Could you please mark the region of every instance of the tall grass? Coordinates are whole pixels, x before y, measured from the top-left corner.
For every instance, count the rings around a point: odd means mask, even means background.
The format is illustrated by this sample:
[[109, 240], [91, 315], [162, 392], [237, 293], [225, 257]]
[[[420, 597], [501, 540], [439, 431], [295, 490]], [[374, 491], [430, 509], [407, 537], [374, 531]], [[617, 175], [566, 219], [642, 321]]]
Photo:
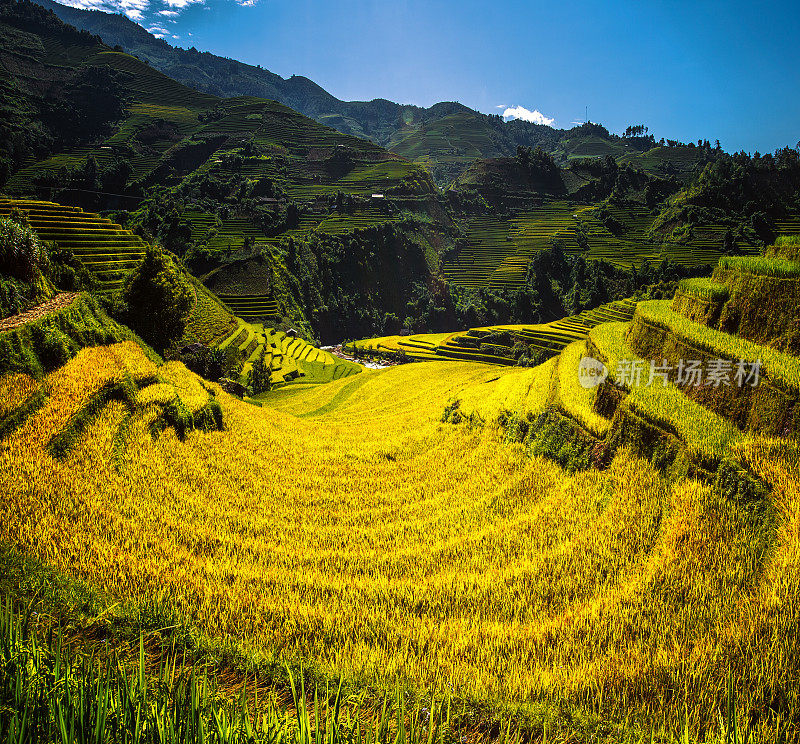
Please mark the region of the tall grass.
[[688, 295], [712, 302], [720, 302], [728, 299], [730, 295], [730, 289], [726, 286], [715, 282], [708, 278], [693, 278], [681, 280], [679, 284], [679, 290]]
[[160, 655], [155, 670], [149, 668], [143, 636], [139, 640], [137, 660], [130, 666], [115, 654], [81, 656], [70, 652], [60, 629], [41, 638], [33, 630], [29, 612], [15, 610], [9, 598], [0, 609], [0, 740], [6, 744], [46, 743], [61, 744], [105, 744], [112, 741], [127, 744], [321, 744], [443, 744], [452, 740], [449, 706], [425, 708], [409, 712], [400, 692], [367, 720], [357, 707], [343, 705], [342, 687], [318, 689], [308, 696], [302, 674], [297, 683], [289, 670], [292, 713], [277, 710], [273, 703], [259, 704], [257, 687], [249, 697], [246, 684], [237, 700], [230, 701], [221, 694], [213, 679], [173, 652]]
[[719, 261], [718, 268], [782, 278], [796, 278], [800, 276], [800, 261], [794, 261], [783, 258], [758, 256], [723, 256]]

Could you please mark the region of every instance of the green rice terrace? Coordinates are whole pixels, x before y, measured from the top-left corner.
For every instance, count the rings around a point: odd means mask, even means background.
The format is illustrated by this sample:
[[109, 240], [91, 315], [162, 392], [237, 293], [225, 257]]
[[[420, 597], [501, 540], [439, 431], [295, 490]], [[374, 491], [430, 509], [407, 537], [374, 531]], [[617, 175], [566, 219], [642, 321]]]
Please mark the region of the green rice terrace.
[[239, 319], [236, 329], [218, 344], [219, 350], [235, 349], [238, 356], [244, 359], [239, 379], [243, 386], [247, 384], [249, 373], [257, 359], [262, 359], [270, 373], [270, 381], [273, 388], [280, 388], [290, 383], [301, 384], [318, 384], [328, 382], [359, 373], [362, 369], [360, 365], [334, 356], [326, 351], [316, 348], [292, 332], [285, 332]]
[[[270, 373], [270, 384], [277, 389], [292, 382], [316, 383], [327, 382], [361, 371], [360, 365], [336, 357], [311, 345], [297, 336], [296, 331], [284, 332], [257, 322], [265, 320], [281, 321], [278, 302], [270, 296], [224, 295], [218, 298], [194, 278], [191, 284], [193, 299], [183, 342], [209, 344], [242, 362], [238, 376], [241, 384], [246, 385], [254, 362], [262, 357]], [[97, 291], [106, 295], [121, 289], [125, 279], [142, 260], [146, 246], [140, 238], [110, 221], [76, 207], [63, 206], [50, 202], [19, 199], [0, 199], [0, 217], [9, 217], [14, 209], [24, 215], [41, 240], [51, 242], [77, 256], [97, 281]]]
[[50, 202], [27, 200], [16, 200], [0, 198], [0, 216], [8, 216], [15, 207], [27, 214], [30, 223], [42, 240], [55, 242], [59, 247], [69, 250], [79, 258], [96, 279], [102, 291], [112, 291], [120, 288], [124, 278], [143, 258], [145, 246], [142, 239], [109, 220], [75, 207], [64, 206]]
[[381, 358], [402, 358], [417, 361], [454, 360], [480, 362], [500, 365], [519, 364], [526, 366], [556, 355], [571, 343], [587, 338], [591, 329], [602, 323], [630, 321], [637, 305], [632, 299], [605, 304], [593, 310], [544, 324], [486, 326], [453, 333], [398, 335], [355, 341], [345, 346], [345, 350], [358, 356]]
[[[713, 265], [721, 257], [726, 228], [722, 225], [705, 225], [694, 228], [690, 236], [683, 243], [669, 242], [650, 232], [656, 215], [642, 205], [608, 205], [601, 208], [615, 220], [614, 233], [597, 217], [598, 207], [563, 201], [547, 201], [540, 207], [507, 217], [494, 215], [476, 216], [468, 221], [466, 246], [444, 263], [443, 270], [448, 279], [458, 285], [468, 287], [518, 287], [524, 285], [530, 260], [537, 253], [551, 247], [557, 241], [567, 253], [582, 254], [589, 259], [601, 259], [621, 267], [638, 266], [643, 261], [658, 263], [666, 259], [689, 266]], [[742, 253], [756, 253], [758, 248], [740, 239], [735, 248]], [[777, 223], [782, 227], [800, 231], [800, 220]]]

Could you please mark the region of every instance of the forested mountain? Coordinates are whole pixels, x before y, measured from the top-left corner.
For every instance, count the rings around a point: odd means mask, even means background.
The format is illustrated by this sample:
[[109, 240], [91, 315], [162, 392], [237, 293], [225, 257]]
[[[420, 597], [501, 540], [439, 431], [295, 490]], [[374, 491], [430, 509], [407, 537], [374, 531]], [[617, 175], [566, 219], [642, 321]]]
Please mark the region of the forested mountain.
[[296, 75], [286, 79], [265, 69], [191, 48], [187, 50], [171, 46], [123, 15], [70, 7], [48, 0], [38, 0], [41, 5], [51, 10], [67, 23], [101, 37], [104, 42], [138, 57], [172, 78], [196, 90], [222, 97], [255, 96], [280, 102], [341, 132], [369, 139], [403, 156], [426, 165], [440, 184], [447, 184], [475, 159], [514, 155], [517, 146], [542, 147], [564, 161], [576, 156], [635, 155], [654, 146], [654, 141], [645, 137], [623, 138], [611, 135], [603, 128], [587, 131], [580, 127], [564, 130], [518, 120], [507, 122], [497, 115], [486, 115], [455, 102], [444, 102], [425, 108], [380, 99], [350, 102], [340, 100], [306, 77]]
[[[771, 156], [729, 155], [708, 143], [658, 142], [638, 126], [617, 137], [600, 124], [587, 123], [566, 131], [488, 116], [449, 102], [416, 111], [420, 122], [391, 131], [384, 125], [403, 108], [386, 101], [346, 105], [300, 77], [286, 81], [265, 71], [204, 53], [174, 49], [123, 17], [58, 7], [59, 13], [93, 21], [105, 37], [162, 53], [162, 64], [189, 56], [212, 72], [206, 82], [244, 80], [237, 71], [248, 71], [249, 81], [271, 81], [268, 95], [305, 90], [298, 104], [317, 109], [318, 118], [337, 123], [319, 111], [330, 105], [341, 111], [372, 111], [360, 124], [388, 139], [392, 152], [361, 136], [347, 135], [276, 102], [249, 95], [222, 98], [181, 84], [140, 59], [108, 46], [100, 37], [74, 28], [37, 3], [2, 0], [0, 4], [0, 57], [5, 134], [0, 151], [0, 185], [9, 195], [34, 196], [104, 212], [147, 242], [159, 241], [238, 312], [265, 308], [320, 339], [335, 340], [385, 331], [443, 329], [467, 322], [505, 322], [555, 318], [619, 298], [621, 292], [681, 276], [676, 263], [702, 274], [723, 254], [755, 252], [778, 233], [799, 229], [797, 154], [793, 149]], [[600, 260], [616, 268], [585, 271], [572, 264]], [[123, 260], [112, 267], [118, 278], [131, 267]], [[553, 249], [559, 253], [552, 261], [539, 259]]]

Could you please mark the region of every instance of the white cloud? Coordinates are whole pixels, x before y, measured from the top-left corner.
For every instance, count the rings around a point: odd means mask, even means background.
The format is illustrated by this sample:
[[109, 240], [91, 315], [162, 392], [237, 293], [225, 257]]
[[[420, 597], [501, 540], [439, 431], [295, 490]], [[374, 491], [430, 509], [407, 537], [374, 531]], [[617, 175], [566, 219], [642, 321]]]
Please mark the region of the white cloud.
[[137, 21], [141, 21], [149, 8], [149, 0], [65, 0], [64, 4], [79, 8], [93, 10], [99, 10], [111, 13], [122, 13], [132, 20]]
[[551, 126], [555, 123], [555, 119], [547, 117], [537, 110], [530, 111], [522, 106], [519, 105], [506, 108], [503, 113], [503, 118], [508, 119], [520, 119], [529, 122], [542, 125]]
[[[144, 21], [146, 16], [151, 20], [158, 15], [159, 21], [175, 19], [183, 10], [192, 5], [206, 5], [207, 0], [162, 0], [158, 3], [151, 0], [60, 0], [63, 4], [87, 10], [99, 10], [111, 13], [122, 13], [132, 20], [140, 23]], [[240, 6], [249, 7], [255, 5], [259, 0], [233, 0]], [[159, 37], [167, 31], [154, 32], [150, 32]], [[157, 7], [162, 6], [161, 11], [151, 7], [151, 3]]]
[[204, 0], [165, 0], [165, 4], [169, 6], [170, 9], [175, 9], [178, 11], [182, 10], [191, 5], [196, 4], [203, 4]]
[[160, 36], [164, 35], [168, 33], [167, 29], [160, 26], [153, 26], [147, 29], [152, 35]]

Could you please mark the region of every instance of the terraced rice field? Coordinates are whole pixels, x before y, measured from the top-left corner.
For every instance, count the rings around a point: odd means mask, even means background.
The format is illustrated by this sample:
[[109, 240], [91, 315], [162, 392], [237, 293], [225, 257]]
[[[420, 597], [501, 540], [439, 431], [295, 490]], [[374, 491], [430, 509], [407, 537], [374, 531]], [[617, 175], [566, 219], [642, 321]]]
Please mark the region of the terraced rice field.
[[92, 154], [100, 167], [107, 167], [113, 160], [113, 150], [109, 147], [81, 147], [68, 152], [56, 154], [44, 160], [32, 163], [28, 166], [20, 169], [10, 177], [4, 186], [4, 190], [10, 194], [25, 192], [36, 177], [55, 174], [63, 169], [72, 170], [81, 168], [85, 163], [88, 155]]
[[[101, 409], [68, 451], [54, 458], [47, 444], [107, 381], [133, 369], [138, 377], [153, 375], [132, 349], [113, 358], [91, 349], [46, 378], [47, 402], [0, 442], [0, 466], [26, 487], [0, 491], [0, 539], [109, 597], [108, 615], [123, 623], [159, 603], [167, 616], [220, 642], [236, 644], [287, 665], [312, 664], [315, 673], [383, 691], [408, 691], [408, 706], [472, 702], [465, 735], [497, 719], [526, 722], [533, 741], [590, 741], [601, 726], [605, 741], [735, 741], [717, 734], [729, 678], [735, 680], [737, 713], [756, 726], [755, 741], [772, 741], [781, 723], [763, 690], [781, 689], [789, 712], [797, 708], [797, 654], [785, 630], [794, 626], [800, 582], [798, 456], [796, 443], [757, 439], [742, 443], [737, 455], [774, 486], [774, 527], [764, 528], [751, 503], [739, 504], [693, 478], [667, 478], [623, 448], [605, 468], [572, 473], [508, 440], [495, 421], [506, 410], [534, 419], [546, 407], [552, 381], [576, 416], [587, 409], [569, 385], [583, 347], [578, 342], [561, 359], [531, 370], [449, 362], [407, 365], [265, 396], [263, 408], [250, 407], [210, 386], [225, 418], [224, 431], [151, 434], [149, 413], [113, 401]], [[201, 382], [174, 364], [163, 367], [164, 379], [182, 391], [187, 409], [202, 403]], [[476, 407], [487, 424], [459, 426], [441, 423], [443, 406], [454, 398]], [[0, 412], [12, 409], [40, 383], [27, 379], [0, 382]], [[170, 391], [143, 383], [142, 406], [163, 406]]]
[[[621, 267], [639, 266], [643, 261], [659, 263], [665, 258], [689, 266], [715, 264], [720, 257], [726, 228], [720, 225], [710, 225], [696, 228], [691, 239], [685, 244], [655, 242], [649, 233], [654, 217], [646, 207], [634, 205], [610, 206], [609, 211], [623, 228], [618, 235], [611, 233], [596, 216], [594, 208], [571, 205], [566, 202], [552, 202], [540, 208], [509, 218], [487, 215], [474, 218], [468, 228], [469, 245], [443, 267], [445, 275], [452, 283], [466, 287], [519, 287], [524, 283], [529, 262], [537, 252], [550, 248], [557, 239], [566, 252], [583, 251], [577, 239], [578, 230], [585, 236], [587, 248], [582, 254], [588, 259], [601, 259]], [[782, 232], [800, 231], [800, 221], [780, 224]], [[759, 248], [740, 242], [738, 250], [744, 253], [756, 253]]]
[[792, 236], [796, 235], [800, 235], [800, 218], [796, 218], [794, 219], [785, 219], [776, 221], [776, 232], [780, 235]]
[[481, 340], [489, 334], [508, 332], [527, 344], [534, 350], [555, 354], [573, 342], [587, 338], [591, 329], [602, 323], [631, 321], [636, 307], [635, 301], [627, 299], [622, 301], [609, 303], [598, 308], [545, 324], [484, 326], [456, 333], [422, 334], [382, 337], [354, 342], [353, 347], [363, 352], [374, 352], [375, 354], [401, 352], [414, 361], [455, 360], [505, 365], [515, 363], [509, 356], [512, 348], [508, 347], [509, 357], [502, 357], [484, 352], [480, 349]]
[[0, 199], [0, 216], [8, 215], [14, 207], [28, 213], [31, 225], [42, 240], [55, 242], [62, 248], [72, 251], [95, 277], [104, 292], [121, 288], [125, 277], [144, 257], [145, 245], [140, 238], [107, 219], [75, 207], [64, 206], [50, 202], [28, 200]]
[[333, 235], [347, 234], [356, 230], [365, 229], [392, 222], [396, 222], [398, 218], [383, 213], [375, 209], [358, 210], [354, 215], [333, 213], [324, 218], [316, 227], [318, 231]]
[[475, 217], [469, 225], [468, 236], [469, 245], [443, 267], [445, 276], [456, 285], [470, 287], [519, 287], [524, 283], [529, 262], [536, 253], [552, 246], [554, 240], [563, 241], [566, 250], [578, 250], [578, 245], [575, 238], [576, 221], [573, 216], [578, 208], [563, 202], [554, 202], [512, 218], [501, 218], [494, 216]]
[[269, 294], [257, 295], [243, 295], [219, 294], [218, 296], [233, 312], [236, 316], [246, 320], [249, 319], [258, 319], [277, 316], [279, 312], [278, 302]]
[[326, 215], [313, 212], [303, 213], [297, 227], [282, 232], [276, 236], [268, 237], [250, 218], [243, 216], [235, 216], [223, 219], [218, 226], [215, 215], [197, 210], [186, 210], [182, 215], [192, 226], [191, 240], [196, 244], [225, 255], [234, 254], [244, 248], [247, 239], [256, 251], [261, 246], [278, 243], [285, 238], [303, 238], [316, 231], [332, 235], [342, 235], [392, 222], [396, 222], [398, 218], [384, 213], [376, 208], [359, 208], [352, 214], [342, 214], [335, 212]]
[[316, 348], [301, 338], [258, 323], [250, 323], [238, 318], [238, 327], [228, 336], [219, 343], [219, 348], [224, 351], [233, 347], [244, 360], [239, 382], [247, 384], [249, 371], [260, 356], [267, 360], [272, 371], [271, 382], [276, 389], [291, 383], [320, 384], [356, 374], [363, 369], [360, 365], [336, 357], [326, 351]]
[[213, 105], [217, 99], [213, 96], [197, 92], [168, 77], [151, 66], [145, 64], [133, 56], [120, 52], [108, 51], [99, 53], [91, 60], [95, 63], [109, 66], [114, 69], [127, 74], [125, 84], [131, 90], [136, 102], [160, 107], [161, 118], [171, 119], [170, 114], [176, 109], [202, 109]]
[[[659, 263], [665, 258], [685, 265], [694, 266], [716, 263], [721, 255], [725, 228], [721, 226], [706, 226], [697, 229], [693, 238], [686, 244], [655, 242], [648, 233], [655, 218], [645, 206], [627, 205], [623, 207], [609, 205], [609, 212], [623, 228], [618, 236], [610, 232], [596, 216], [594, 210], [587, 210], [578, 215], [579, 225], [587, 238], [589, 249], [585, 254], [587, 258], [601, 259], [622, 267], [637, 266], [643, 261]], [[739, 249], [746, 250], [743, 244]]]

